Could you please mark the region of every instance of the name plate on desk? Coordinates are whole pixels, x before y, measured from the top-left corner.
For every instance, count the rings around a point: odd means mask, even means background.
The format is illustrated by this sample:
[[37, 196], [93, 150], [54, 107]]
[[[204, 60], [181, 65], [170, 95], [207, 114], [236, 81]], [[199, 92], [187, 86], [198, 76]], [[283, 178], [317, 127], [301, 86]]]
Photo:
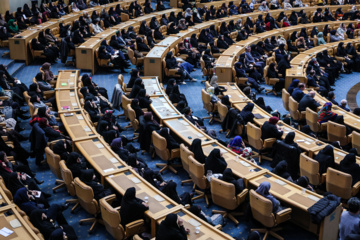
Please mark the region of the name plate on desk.
[[192, 226], [197, 227], [201, 226], [201, 223], [196, 220], [192, 218], [188, 220], [188, 224], [189, 222]]
[[103, 170], [104, 173], [110, 172], [114, 170], [114, 168], [111, 168]]
[[282, 186], [286, 185], [286, 182], [279, 180], [281, 179], [277, 179], [273, 182], [275, 182]]
[[104, 145], [100, 143], [96, 144], [96, 146], [100, 149], [104, 148]]
[[161, 202], [165, 200], [164, 198], [159, 195], [155, 195], [153, 198], [159, 202]]
[[246, 167], [250, 167], [251, 165], [248, 163], [244, 161], [240, 161], [241, 164]]
[[312, 200], [317, 202], [318, 201], [321, 199], [317, 197], [312, 195], [309, 195], [308, 198]]
[[137, 184], [141, 182], [137, 177], [133, 177], [132, 179], [131, 177], [131, 181], [135, 183], [136, 184]]
[[83, 116], [79, 115], [78, 117], [77, 115], [78, 120], [83, 120], [84, 119]]
[[112, 163], [118, 163], [118, 160], [115, 158], [111, 158], [110, 161]]

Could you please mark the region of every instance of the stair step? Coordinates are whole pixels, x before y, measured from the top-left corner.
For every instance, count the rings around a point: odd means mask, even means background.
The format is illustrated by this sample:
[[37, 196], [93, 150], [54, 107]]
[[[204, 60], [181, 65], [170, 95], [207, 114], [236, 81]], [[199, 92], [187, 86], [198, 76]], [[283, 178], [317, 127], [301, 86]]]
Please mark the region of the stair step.
[[9, 74], [13, 76], [26, 65], [25, 64], [24, 62], [14, 62], [8, 67], [7, 71], [8, 69]]

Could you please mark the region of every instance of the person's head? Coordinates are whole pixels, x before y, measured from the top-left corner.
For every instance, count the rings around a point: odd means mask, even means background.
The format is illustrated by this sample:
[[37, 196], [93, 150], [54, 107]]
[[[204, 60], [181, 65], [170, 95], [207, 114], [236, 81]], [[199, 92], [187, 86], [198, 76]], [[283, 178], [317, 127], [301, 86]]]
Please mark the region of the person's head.
[[273, 125], [276, 125], [279, 120], [279, 118], [274, 116], [270, 118], [269, 119], [269, 123]]
[[312, 98], [316, 97], [315, 96], [315, 91], [311, 91], [308, 93], [308, 97], [309, 96]]
[[353, 197], [349, 199], [347, 203], [349, 208], [348, 208], [351, 213], [358, 214], [360, 209], [360, 201], [357, 197]]
[[330, 100], [335, 99], [335, 93], [332, 91], [328, 93], [328, 99], [332, 99]]
[[305, 90], [305, 84], [303, 83], [299, 83], [298, 88], [301, 90]]
[[340, 103], [341, 106], [345, 107], [347, 104], [347, 100], [346, 99], [342, 99]]
[[144, 113], [144, 120], [147, 121], [152, 121], [153, 120], [153, 116], [151, 112], [148, 112]]
[[265, 181], [261, 183], [260, 183], [259, 187], [256, 190], [257, 193], [263, 196], [265, 196], [269, 195], [269, 191], [271, 187], [271, 184], [269, 182]]

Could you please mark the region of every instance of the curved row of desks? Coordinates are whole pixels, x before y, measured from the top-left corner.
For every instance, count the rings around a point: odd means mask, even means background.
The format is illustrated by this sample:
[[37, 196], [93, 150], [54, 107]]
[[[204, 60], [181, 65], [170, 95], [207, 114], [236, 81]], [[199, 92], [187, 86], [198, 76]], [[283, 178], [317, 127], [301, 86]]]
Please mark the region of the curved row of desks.
[[[319, 32], [323, 31], [325, 25], [329, 25], [330, 28], [335, 29], [339, 27], [341, 23], [345, 23], [347, 25], [350, 23], [355, 23], [358, 21], [336, 21], [332, 22], [325, 22], [317, 23], [301, 24], [284, 28], [277, 29], [254, 35], [250, 36], [247, 40], [237, 42], [224, 51], [216, 61], [216, 68], [215, 70], [220, 82], [231, 82], [234, 77], [233, 72], [233, 68], [234, 64], [238, 61], [240, 54], [244, 53], [247, 46], [250, 46], [273, 36], [283, 36], [287, 40], [294, 31], [300, 32], [302, 28], [306, 28], [309, 35], [310, 35], [312, 29], [315, 25], [318, 28]], [[292, 80], [286, 77], [285, 89], [289, 86]], [[298, 59], [304, 56], [302, 52], [298, 55]], [[291, 70], [296, 70], [295, 68]], [[297, 76], [293, 78], [297, 78], [298, 74]]]
[[[148, 197], [149, 205], [149, 209], [145, 214], [151, 219], [152, 231], [152, 236], [156, 235], [156, 227], [165, 216], [170, 213], [176, 213], [185, 220], [185, 226], [189, 227], [192, 231], [188, 237], [190, 239], [201, 239], [205, 240], [216, 239], [233, 239], [228, 235], [206, 223], [189, 212], [181, 205], [176, 203], [146, 181], [139, 175], [122, 161], [116, 153], [112, 151], [110, 147], [97, 132], [84, 110], [81, 107], [77, 91], [77, 83], [79, 80], [79, 70], [71, 71], [59, 71], [56, 92], [56, 98], [60, 117], [67, 131], [73, 142], [75, 149], [81, 153], [100, 175], [102, 184], [108, 183], [123, 196], [127, 188], [131, 187], [135, 187], [137, 191], [137, 197], [141, 199]], [[199, 234], [195, 233], [194, 219], [196, 224], [201, 224], [201, 229]]]
[[1, 203], [0, 211], [0, 232], [5, 228], [13, 232], [7, 237], [0, 235], [0, 239], [15, 239], [13, 240], [27, 239], [40, 240], [42, 236], [38, 236], [33, 230], [29, 224], [24, 218], [18, 210], [17, 206], [8, 198], [6, 194], [0, 186], [0, 205]]
[[[287, 69], [286, 74], [286, 78], [287, 84], [285, 85], [290, 85], [293, 79], [298, 79], [302, 82], [307, 83], [306, 73], [306, 69], [308, 65], [312, 58], [316, 57], [316, 54], [328, 49], [329, 55], [336, 55], [336, 49], [339, 43], [340, 42], [333, 42], [313, 48], [303, 52], [292, 59], [290, 63], [291, 63], [292, 69]], [[345, 124], [355, 130], [360, 131], [360, 117], [350, 112], [347, 112], [344, 110], [335, 106], [332, 109], [332, 111], [339, 115], [343, 115]], [[321, 96], [320, 94], [316, 93], [315, 99], [319, 102], [321, 106], [327, 102], [330, 102], [326, 98]], [[349, 39], [342, 41], [345, 45], [348, 43], [353, 43], [354, 46], [360, 44], [360, 39]]]
[[95, 58], [95, 49], [99, 48], [100, 44], [104, 39], [109, 40], [112, 36], [116, 34], [117, 31], [121, 31], [122, 29], [126, 29], [131, 26], [134, 27], [134, 31], [137, 32], [142, 22], [145, 21], [149, 24], [152, 18], [156, 17], [159, 22], [163, 14], [169, 16], [171, 12], [174, 12], [176, 16], [178, 12], [182, 12], [181, 9], [169, 9], [160, 12], [156, 12], [132, 19], [109, 28], [102, 32], [92, 37], [83, 43], [75, 49], [76, 63], [76, 67], [80, 69], [89, 70], [94, 74], [98, 67], [98, 64]]
[[[25, 62], [27, 66], [32, 60], [30, 49], [28, 45], [33, 38], [37, 38], [40, 31], [43, 31], [48, 28], [52, 30], [53, 34], [56, 35], [59, 33], [59, 24], [62, 23], [65, 25], [70, 24], [70, 25], [81, 16], [86, 12], [91, 16], [93, 11], [97, 11], [100, 15], [100, 11], [104, 8], [108, 11], [111, 7], [115, 7], [118, 3], [126, 10], [130, 4], [134, 0], [124, 0], [120, 1], [116, 0], [118, 1], [112, 3], [95, 7], [90, 8], [77, 12], [73, 12], [62, 17], [58, 19], [51, 19], [48, 21], [39, 25], [30, 26], [29, 28], [22, 32], [9, 39], [10, 58], [16, 60], [21, 60]], [[146, 0], [139, 0], [137, 4], [144, 4]]]

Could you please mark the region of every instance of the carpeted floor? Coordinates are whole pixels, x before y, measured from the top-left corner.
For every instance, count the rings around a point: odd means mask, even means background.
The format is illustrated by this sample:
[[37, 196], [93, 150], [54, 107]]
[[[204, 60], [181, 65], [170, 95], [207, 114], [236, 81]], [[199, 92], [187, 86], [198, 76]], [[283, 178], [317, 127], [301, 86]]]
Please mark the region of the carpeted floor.
[[[89, 224], [79, 225], [78, 221], [83, 218], [91, 217], [83, 209], [79, 208], [72, 215], [69, 208], [64, 214], [69, 223], [75, 230], [79, 238], [92, 240], [99, 239], [113, 239], [107, 232], [104, 226], [98, 225], [92, 235], [89, 235], [87, 231], [90, 226]], [[202, 72], [198, 69], [190, 75], [198, 79], [198, 82], [189, 82], [185, 85], [180, 86], [181, 92], [185, 94], [195, 116], [204, 117], [208, 115], [202, 106], [201, 89], [205, 86], [199, 82], [202, 78]], [[53, 194], [51, 189], [54, 187], [55, 177], [47, 167], [40, 168], [36, 166], [33, 159], [29, 159], [31, 168], [36, 172], [39, 180], [44, 180], [44, 183], [40, 186], [42, 190], [48, 193], [52, 193], [52, 197], [49, 199], [51, 204], [57, 203], [62, 204], [70, 198], [64, 187]], [[28, 66], [24, 66], [24, 64], [12, 61], [9, 57], [1, 57], [0, 64], [4, 64], [9, 66], [9, 72], [19, 79], [27, 85], [31, 84], [33, 77], [37, 74], [42, 63], [37, 61]], [[260, 227], [260, 225], [245, 216], [238, 218], [240, 223], [237, 227], [229, 220], [222, 230], [234, 237], [245, 240], [251, 228]], [[111, 99], [112, 92], [117, 80], [119, 72], [115, 70], [111, 72], [100, 70], [93, 76], [93, 81], [108, 90], [109, 98]], [[358, 72], [350, 75], [342, 75], [340, 79], [336, 82], [335, 92], [337, 101], [346, 98], [346, 94], [352, 86], [356, 84], [360, 75]], [[307, 232], [291, 223], [286, 223], [283, 230], [279, 232], [285, 239], [297, 240], [301, 240], [305, 239], [309, 240], [316, 239], [316, 236]], [[192, 188], [192, 184], [180, 185], [181, 180], [188, 179], [186, 172], [180, 169], [177, 175], [169, 171], [165, 171], [163, 176], [165, 180], [170, 180], [176, 181], [178, 193], [191, 192]], [[277, 109], [282, 114], [286, 113], [282, 104], [281, 96], [267, 95], [263, 93], [257, 95], [264, 97], [266, 104], [271, 106], [273, 110]], [[230, 141], [223, 134], [219, 134], [220, 124], [216, 123], [209, 125], [207, 120], [205, 120], [206, 128], [216, 130], [219, 138], [226, 142]], [[204, 213], [211, 214], [212, 209], [222, 209], [212, 204], [209, 208], [206, 207], [205, 200], [198, 200], [193, 204], [200, 205]], [[138, 154], [138, 157], [144, 159], [151, 168], [156, 168], [155, 164], [161, 162], [160, 158], [151, 159], [148, 154], [142, 155]], [[52, 65], [52, 71], [56, 74], [58, 70], [67, 69], [76, 69], [73, 67], [66, 67], [60, 63]], [[21, 126], [27, 128], [22, 133], [27, 137], [30, 133], [31, 128], [27, 121], [22, 121]], [[23, 142], [22, 144], [28, 151], [30, 146], [29, 142]], [[122, 126], [128, 125], [121, 117], [119, 121]], [[132, 136], [132, 131], [125, 131], [122, 133], [128, 136]], [[128, 73], [123, 75], [126, 83], [130, 77]], [[270, 169], [268, 162], [264, 161], [262, 166]], [[0, 49], [0, 55], [7, 50], [5, 49]], [[85, 73], [90, 73], [82, 70], [81, 75]], [[360, 100], [359, 93], [356, 99]], [[138, 143], [134, 142], [135, 146], [138, 147]], [[270, 237], [267, 239], [274, 239]]]

